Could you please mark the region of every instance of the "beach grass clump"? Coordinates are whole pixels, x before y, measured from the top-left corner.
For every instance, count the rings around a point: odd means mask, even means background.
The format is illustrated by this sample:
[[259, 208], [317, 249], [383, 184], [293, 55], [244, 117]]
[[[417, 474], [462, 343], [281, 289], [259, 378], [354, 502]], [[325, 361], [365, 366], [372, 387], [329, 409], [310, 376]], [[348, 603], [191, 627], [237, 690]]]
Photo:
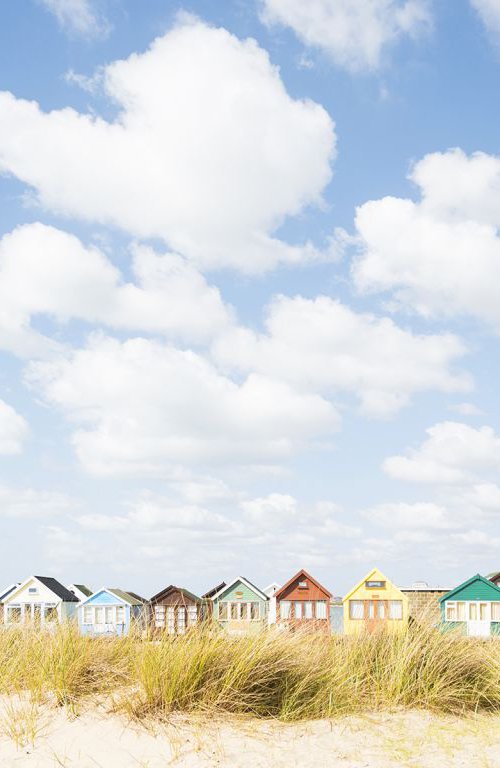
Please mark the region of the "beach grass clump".
[[0, 629], [0, 695], [27, 694], [35, 701], [47, 701], [74, 708], [91, 697], [112, 698], [116, 706], [135, 718], [168, 717], [172, 712], [195, 713], [203, 715], [229, 714], [294, 721], [397, 708], [419, 708], [441, 713], [465, 714], [482, 710], [500, 710], [500, 639], [483, 640], [463, 637], [451, 632], [442, 633], [428, 625], [411, 625], [401, 633], [379, 632], [348, 637], [301, 631], [290, 632], [271, 629], [252, 636], [229, 636], [210, 623], [176, 637], [166, 634], [152, 639], [139, 632], [122, 638], [93, 638], [80, 636], [77, 627], [70, 623], [49, 631], [14, 628]]

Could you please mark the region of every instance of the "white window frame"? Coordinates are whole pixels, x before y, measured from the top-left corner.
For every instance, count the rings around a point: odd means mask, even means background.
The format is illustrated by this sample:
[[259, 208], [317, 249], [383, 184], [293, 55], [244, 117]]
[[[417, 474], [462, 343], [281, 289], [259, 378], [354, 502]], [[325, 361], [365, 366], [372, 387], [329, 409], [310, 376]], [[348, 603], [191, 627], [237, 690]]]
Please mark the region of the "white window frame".
[[316, 600], [315, 611], [316, 619], [321, 620], [327, 620], [327, 600]]

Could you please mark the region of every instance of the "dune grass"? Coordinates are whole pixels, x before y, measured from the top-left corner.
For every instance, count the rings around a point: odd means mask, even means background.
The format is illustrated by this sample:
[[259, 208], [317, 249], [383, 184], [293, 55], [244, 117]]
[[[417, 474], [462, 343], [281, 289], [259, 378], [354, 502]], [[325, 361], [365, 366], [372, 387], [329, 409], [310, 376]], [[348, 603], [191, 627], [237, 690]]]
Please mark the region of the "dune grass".
[[399, 707], [428, 709], [442, 713], [464, 714], [482, 710], [500, 710], [500, 640], [481, 641], [438, 632], [429, 627], [413, 627], [398, 635], [382, 633], [349, 637], [268, 631], [256, 636], [230, 637], [209, 625], [180, 637], [167, 636], [151, 641], [135, 635], [124, 638], [90, 638], [80, 636], [76, 627], [68, 623], [51, 632], [12, 628], [0, 630], [0, 695], [23, 694], [38, 702], [51, 701], [77, 711], [79, 705], [93, 696], [112, 697], [116, 707], [136, 718], [165, 717], [174, 712], [206, 714], [243, 714], [292, 721], [336, 716]]

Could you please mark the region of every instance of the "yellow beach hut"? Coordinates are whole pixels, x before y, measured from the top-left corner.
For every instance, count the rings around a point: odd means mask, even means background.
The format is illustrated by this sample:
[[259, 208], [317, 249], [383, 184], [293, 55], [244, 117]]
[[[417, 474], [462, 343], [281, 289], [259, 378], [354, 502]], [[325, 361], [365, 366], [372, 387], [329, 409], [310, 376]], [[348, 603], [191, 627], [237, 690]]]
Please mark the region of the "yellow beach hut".
[[343, 598], [344, 618], [344, 634], [354, 634], [365, 631], [372, 632], [384, 629], [395, 631], [402, 630], [406, 627], [408, 620], [408, 597], [383, 574], [375, 567]]

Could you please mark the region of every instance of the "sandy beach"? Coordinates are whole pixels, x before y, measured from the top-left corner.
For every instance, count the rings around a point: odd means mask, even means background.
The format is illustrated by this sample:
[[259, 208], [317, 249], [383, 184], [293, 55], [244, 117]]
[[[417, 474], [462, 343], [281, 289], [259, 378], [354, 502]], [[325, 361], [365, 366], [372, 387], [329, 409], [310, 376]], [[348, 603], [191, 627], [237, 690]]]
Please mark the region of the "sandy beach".
[[288, 725], [275, 722], [249, 719], [211, 721], [175, 716], [166, 724], [150, 723], [138, 724], [96, 708], [72, 717], [66, 711], [43, 708], [34, 710], [31, 705], [10, 700], [3, 703], [0, 742], [0, 765], [4, 768], [51, 768], [56, 765], [65, 768], [164, 768], [169, 765], [184, 768], [204, 768], [209, 765], [224, 768], [315, 768], [326, 766], [349, 768], [385, 768], [389, 766], [417, 766], [421, 768], [495, 768], [500, 765], [500, 716], [481, 715], [467, 718], [441, 717], [425, 712], [376, 713], [370, 715]]

